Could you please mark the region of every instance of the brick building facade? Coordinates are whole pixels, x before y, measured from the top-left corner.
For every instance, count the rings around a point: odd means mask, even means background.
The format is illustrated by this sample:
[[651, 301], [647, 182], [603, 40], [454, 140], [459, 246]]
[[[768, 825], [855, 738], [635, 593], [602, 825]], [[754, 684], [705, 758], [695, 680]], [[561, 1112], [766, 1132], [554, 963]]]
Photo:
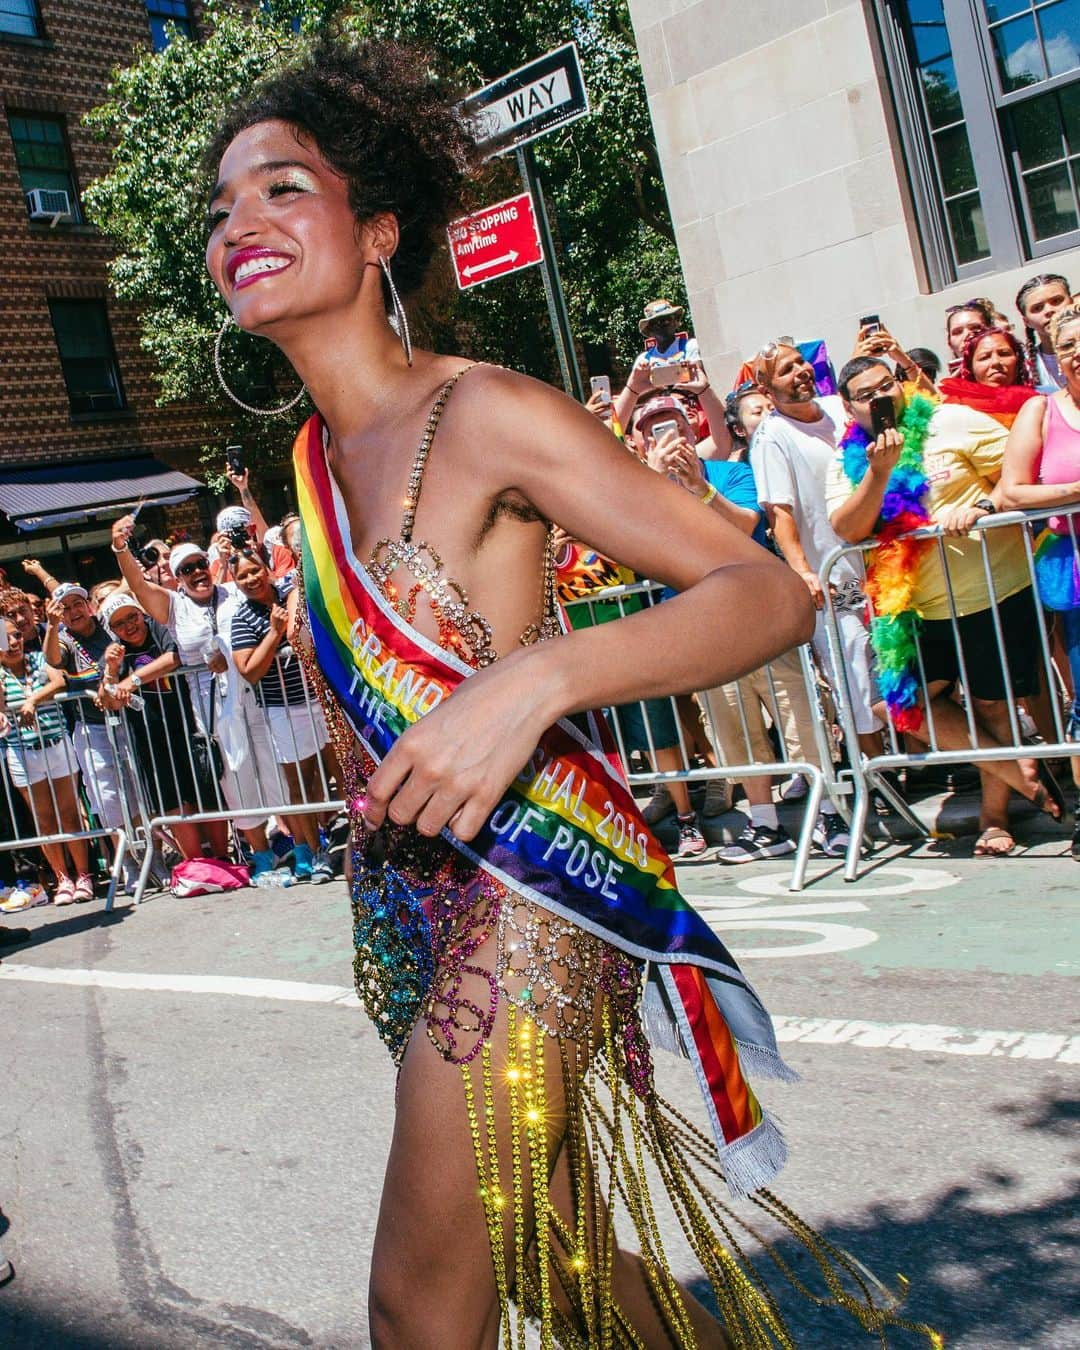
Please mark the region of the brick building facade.
[[[170, 17], [195, 35], [201, 6], [173, 0], [0, 0], [0, 87], [3, 91], [4, 127], [0, 137], [0, 473], [19, 467], [90, 459], [108, 461], [152, 454], [176, 469], [197, 470], [199, 448], [219, 429], [203, 407], [176, 404], [158, 408], [152, 363], [140, 349], [137, 312], [111, 297], [106, 279], [111, 244], [82, 218], [79, 190], [108, 169], [108, 151], [82, 124], [82, 116], [104, 99], [111, 72], [165, 40], [163, 22]], [[200, 523], [191, 504], [153, 513], [148, 523], [154, 532]], [[0, 560], [27, 551], [13, 544], [17, 534], [5, 523], [0, 528]], [[103, 523], [90, 522], [73, 548], [100, 544]], [[58, 551], [59, 537], [34, 537], [34, 551]], [[70, 214], [53, 215], [66, 191]]]

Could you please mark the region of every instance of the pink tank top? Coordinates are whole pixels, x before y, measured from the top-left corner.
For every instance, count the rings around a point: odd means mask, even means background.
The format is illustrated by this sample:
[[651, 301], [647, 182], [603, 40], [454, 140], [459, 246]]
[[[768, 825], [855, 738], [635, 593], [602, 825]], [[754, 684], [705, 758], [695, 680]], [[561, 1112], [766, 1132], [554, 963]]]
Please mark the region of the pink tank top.
[[[1057, 399], [1051, 395], [1047, 400], [1047, 410], [1042, 452], [1039, 467], [1039, 482], [1047, 484], [1061, 484], [1080, 480], [1080, 430], [1069, 424], [1061, 410]], [[1048, 527], [1057, 534], [1067, 534], [1070, 530], [1070, 517], [1055, 516], [1047, 520]], [[1080, 538], [1080, 514], [1072, 516], [1073, 528]]]

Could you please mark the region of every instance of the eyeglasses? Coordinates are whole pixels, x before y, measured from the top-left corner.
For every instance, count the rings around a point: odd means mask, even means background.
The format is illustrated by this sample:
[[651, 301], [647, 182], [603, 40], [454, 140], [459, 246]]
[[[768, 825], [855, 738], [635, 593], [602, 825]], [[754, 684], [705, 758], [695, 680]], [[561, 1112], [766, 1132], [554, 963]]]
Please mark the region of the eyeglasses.
[[1058, 344], [1055, 349], [1056, 355], [1060, 358], [1070, 358], [1076, 353], [1080, 344], [1075, 338]]
[[177, 576], [185, 578], [192, 575], [198, 571], [208, 571], [208, 562], [205, 558], [192, 560], [179, 566], [176, 573]]
[[890, 393], [898, 387], [898, 383], [896, 379], [890, 376], [873, 389], [859, 393], [849, 393], [849, 400], [854, 403], [867, 404], [877, 397], [881, 395]]
[[111, 626], [115, 629], [128, 629], [138, 624], [141, 616], [136, 612], [133, 612], [132, 614], [124, 618], [113, 617]]

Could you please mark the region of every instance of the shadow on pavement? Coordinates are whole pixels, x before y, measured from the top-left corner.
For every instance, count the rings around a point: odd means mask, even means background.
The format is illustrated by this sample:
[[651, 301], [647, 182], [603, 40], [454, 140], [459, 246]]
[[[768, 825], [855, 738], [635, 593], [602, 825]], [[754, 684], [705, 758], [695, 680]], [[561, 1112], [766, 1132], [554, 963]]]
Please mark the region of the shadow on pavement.
[[[912, 1320], [928, 1323], [944, 1335], [946, 1345], [969, 1347], [1055, 1347], [1080, 1343], [1080, 1182], [1070, 1176], [1054, 1195], [1036, 1200], [1012, 1200], [1024, 1184], [1019, 1177], [1004, 1170], [978, 1172], [942, 1193], [927, 1209], [915, 1214], [910, 1207], [876, 1206], [856, 1221], [822, 1228], [822, 1236], [858, 1258], [889, 1288], [897, 1289], [897, 1271], [911, 1282], [902, 1313]], [[816, 1309], [794, 1293], [767, 1259], [759, 1263], [790, 1325], [800, 1350], [833, 1350], [870, 1343], [848, 1316], [833, 1309]], [[1051, 1091], [1036, 1099], [998, 1107], [1000, 1113], [1015, 1116], [1022, 1130], [1042, 1131], [1060, 1138], [1076, 1138], [1080, 1098]], [[816, 1291], [811, 1264], [792, 1240], [776, 1241], [776, 1254], [805, 1276]], [[924, 1340], [899, 1332], [888, 1343], [895, 1346], [924, 1345]], [[694, 1292], [710, 1304], [707, 1287], [694, 1286]]]
[[[85, 910], [66, 913], [64, 918], [53, 917], [54, 911], [50, 911], [49, 918], [30, 929], [30, 938], [23, 943], [3, 948], [4, 954], [15, 960], [22, 954], [55, 940], [78, 935], [89, 930], [109, 927], [121, 923], [134, 912], [134, 906], [124, 905], [107, 912], [103, 909]], [[31, 910], [15, 916], [21, 920], [19, 926], [25, 926], [37, 911]]]

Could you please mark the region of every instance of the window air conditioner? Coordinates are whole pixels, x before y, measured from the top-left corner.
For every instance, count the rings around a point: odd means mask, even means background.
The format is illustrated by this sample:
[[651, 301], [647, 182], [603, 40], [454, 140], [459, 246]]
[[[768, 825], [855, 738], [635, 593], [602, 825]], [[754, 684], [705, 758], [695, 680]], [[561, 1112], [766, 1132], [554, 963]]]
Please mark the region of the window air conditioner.
[[69, 193], [63, 190], [47, 189], [34, 189], [26, 193], [26, 197], [30, 220], [50, 220], [54, 222], [62, 217], [72, 218], [73, 213]]

